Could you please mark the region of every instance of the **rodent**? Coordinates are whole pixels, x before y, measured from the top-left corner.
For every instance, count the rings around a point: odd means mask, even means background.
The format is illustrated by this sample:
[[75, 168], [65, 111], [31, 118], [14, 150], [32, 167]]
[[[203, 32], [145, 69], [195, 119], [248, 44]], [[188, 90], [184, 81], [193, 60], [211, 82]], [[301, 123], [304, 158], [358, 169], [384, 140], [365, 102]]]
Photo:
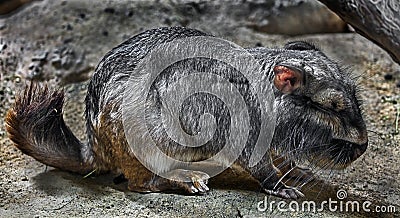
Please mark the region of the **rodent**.
[[[205, 172], [180, 169], [170, 169], [169, 173], [175, 178], [189, 178], [190, 182], [171, 180], [155, 175], [138, 161], [127, 141], [123, 128], [121, 107], [125, 88], [131, 73], [148, 52], [160, 44], [179, 38], [198, 36], [212, 36], [198, 30], [181, 27], [165, 27], [146, 31], [134, 36], [111, 50], [103, 57], [89, 83], [86, 99], [86, 120], [87, 142], [79, 141], [64, 122], [62, 110], [64, 99], [63, 91], [53, 91], [35, 84], [28, 85], [25, 90], [16, 100], [14, 107], [9, 110], [6, 117], [6, 127], [9, 137], [22, 152], [47, 165], [75, 173], [86, 174], [93, 171], [122, 173], [128, 181], [128, 189], [139, 192], [151, 192], [173, 190], [180, 190], [189, 193], [203, 193], [209, 191], [207, 184], [209, 177]], [[344, 168], [364, 153], [368, 144], [368, 136], [360, 107], [361, 103], [357, 94], [358, 86], [353, 76], [313, 45], [303, 41], [288, 42], [282, 49], [252, 48], [246, 49], [263, 67], [259, 73], [264, 73], [271, 84], [274, 95], [273, 103], [276, 114], [276, 124], [270, 148], [258, 163], [252, 167], [247, 166], [252, 149], [248, 144], [233, 165], [242, 168], [258, 181], [260, 185], [267, 193], [286, 198], [296, 198], [304, 196], [299, 187], [291, 187], [282, 182], [282, 176], [303, 175], [306, 182], [314, 177], [307, 170], [297, 167], [295, 163], [304, 159], [311, 164], [330, 169], [339, 169]], [[221, 134], [216, 139], [202, 147], [180, 150], [175, 145], [168, 143], [159, 146], [167, 152], [179, 154], [188, 161], [202, 160], [218, 152]], [[185, 122], [185, 116], [193, 115], [194, 107], [204, 107], [200, 100], [194, 106], [189, 104], [186, 111], [181, 114], [181, 122], [190, 126], [185, 130], [189, 133], [196, 130], [196, 123]], [[245, 88], [249, 85], [240, 78], [233, 76], [229, 80], [239, 87]], [[220, 117], [220, 133], [226, 130], [226, 114]], [[162, 127], [155, 125], [153, 129], [161, 141], [168, 140], [162, 133], [157, 133]], [[159, 91], [168, 86], [168, 81], [160, 84], [154, 89]], [[255, 126], [252, 131], [258, 131], [257, 121], [251, 121]], [[138, 135], [145, 134], [140, 130], [136, 130]], [[155, 104], [155, 110], [161, 109], [159, 105]], [[204, 67], [210, 67], [206, 61]], [[217, 111], [224, 112], [220, 107]]]

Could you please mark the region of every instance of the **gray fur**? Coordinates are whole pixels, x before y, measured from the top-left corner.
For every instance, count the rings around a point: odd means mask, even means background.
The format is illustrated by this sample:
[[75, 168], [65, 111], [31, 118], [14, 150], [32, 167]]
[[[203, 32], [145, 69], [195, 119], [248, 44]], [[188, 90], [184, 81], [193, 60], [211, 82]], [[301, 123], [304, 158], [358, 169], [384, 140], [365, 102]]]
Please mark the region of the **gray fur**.
[[[260, 73], [268, 74], [271, 84], [274, 77], [272, 67], [278, 64], [286, 64], [301, 69], [305, 77], [305, 85], [290, 94], [284, 94], [275, 88], [275, 106], [277, 114], [277, 124], [273, 140], [272, 147], [282, 155], [294, 160], [307, 160], [315, 165], [323, 158], [327, 158], [331, 161], [326, 168], [333, 168], [338, 164], [346, 164], [353, 160], [355, 146], [367, 144], [366, 127], [363, 120], [359, 106], [359, 100], [357, 96], [357, 85], [352, 76], [313, 45], [305, 42], [293, 42], [288, 44], [282, 49], [255, 48], [247, 50], [264, 66]], [[193, 36], [204, 36], [208, 35], [198, 31], [179, 27], [150, 30], [136, 36], [110, 51], [103, 59], [97, 68], [89, 87], [87, 102], [87, 111], [89, 146], [93, 140], [90, 126], [96, 123], [98, 113], [108, 101], [117, 102], [122, 102], [122, 94], [130, 72], [134, 71], [136, 65], [151, 49], [160, 44], [177, 38]], [[224, 145], [224, 135], [228, 134], [228, 120], [222, 119], [219, 132], [209, 144], [196, 149], [185, 149], [168, 139], [161, 126], [157, 125], [157, 119], [152, 119], [155, 123], [151, 130], [157, 140], [170, 142], [160, 146], [166, 152], [182, 155], [188, 162], [210, 157]], [[195, 131], [198, 120], [185, 117], [186, 114], [193, 113], [194, 108], [202, 108], [197, 105], [190, 105], [189, 110], [183, 109], [182, 116], [185, 121], [183, 125], [188, 133]], [[254, 140], [250, 137], [243, 153], [238, 162], [246, 165], [254, 145]], [[266, 154], [266, 158], [251, 170], [262, 179], [268, 173], [263, 171], [270, 161]], [[169, 83], [160, 81], [155, 89], [160, 91], [164, 89]], [[223, 106], [219, 106], [213, 110], [225, 114], [221, 117], [229, 117]], [[254, 133], [255, 138], [260, 120], [252, 120]], [[237, 77], [231, 77], [239, 87], [245, 87]], [[337, 109], [335, 101], [343, 102], [343, 108]], [[121, 119], [121, 109], [117, 109], [115, 118]], [[206, 98], [208, 102], [217, 103], [214, 99]], [[159, 106], [154, 105], [155, 113]], [[186, 63], [186, 67], [192, 66]], [[188, 156], [188, 152], [194, 154]], [[337, 94], [331, 96], [332, 92]]]
[[[295, 69], [302, 74], [301, 86], [290, 93], [281, 92], [278, 88], [272, 87], [274, 94], [273, 104], [276, 115], [276, 124], [271, 145], [268, 151], [255, 166], [249, 166], [249, 160], [259, 136], [261, 123], [266, 121], [261, 119], [259, 105], [264, 99], [257, 99], [246, 77], [232, 69], [210, 59], [202, 58], [184, 60], [166, 69], [155, 81], [146, 98], [147, 102], [146, 118], [148, 129], [134, 129], [139, 136], [149, 133], [160, 149], [165, 153], [185, 161], [201, 161], [214, 155], [225, 146], [226, 138], [230, 133], [230, 112], [221, 100], [207, 93], [200, 93], [185, 100], [180, 111], [180, 120], [183, 130], [190, 135], [196, 135], [200, 130], [199, 120], [202, 114], [211, 113], [216, 120], [216, 131], [211, 140], [199, 147], [185, 148], [170, 139], [163, 128], [160, 115], [160, 93], [167, 89], [173, 80], [178, 79], [186, 73], [178, 74], [178, 69], [189, 74], [193, 69], [219, 72], [218, 75], [230, 81], [239, 91], [244, 98], [250, 116], [250, 131], [244, 149], [236, 163], [249, 172], [262, 183], [263, 187], [268, 190], [276, 189], [277, 179], [274, 168], [283, 166], [274, 166], [272, 153], [287, 160], [282, 165], [290, 165], [295, 161], [330, 169], [346, 166], [360, 156], [365, 150], [368, 143], [366, 127], [362, 117], [355, 79], [338, 64], [329, 58], [315, 46], [306, 42], [292, 42], [285, 45], [282, 49], [252, 48], [246, 50], [259, 62], [261, 69], [249, 77], [264, 74], [258, 85], [266, 83], [274, 84], [274, 67], [280, 65]], [[26, 153], [35, 156], [38, 150], [54, 150], [55, 158], [59, 160], [78, 155], [72, 163], [76, 168], [72, 172], [86, 172], [93, 166], [102, 166], [105, 170], [113, 168], [96, 155], [92, 145], [112, 148], [113, 144], [102, 144], [94, 132], [101, 127], [101, 115], [107, 115], [115, 123], [122, 123], [122, 103], [127, 82], [138, 64], [152, 49], [161, 44], [176, 39], [195, 36], [211, 36], [196, 30], [178, 27], [149, 30], [135, 36], [108, 52], [100, 62], [89, 84], [86, 100], [87, 143], [80, 143], [64, 123], [61, 116], [62, 94], [55, 93], [55, 106], [52, 102], [51, 93], [45, 92], [31, 102], [31, 97], [36, 91], [29, 91], [10, 114], [7, 123], [11, 138]], [[55, 120], [58, 127], [50, 138], [33, 131], [37, 120], [48, 122], [40, 125], [41, 129]], [[36, 110], [47, 112], [41, 117], [35, 117], [32, 123], [29, 111], [30, 104], [35, 106]], [[120, 135], [123, 130], [116, 124], [110, 135]], [[47, 164], [45, 154], [40, 153], [38, 160]], [[30, 140], [31, 135], [20, 131], [31, 128], [34, 138]], [[60, 161], [53, 161], [53, 166], [65, 169]], [[294, 193], [274, 192], [279, 195], [292, 197]], [[57, 140], [62, 140], [57, 146], [52, 146]], [[131, 93], [138, 96], [144, 92]], [[25, 128], [24, 123], [30, 124]]]

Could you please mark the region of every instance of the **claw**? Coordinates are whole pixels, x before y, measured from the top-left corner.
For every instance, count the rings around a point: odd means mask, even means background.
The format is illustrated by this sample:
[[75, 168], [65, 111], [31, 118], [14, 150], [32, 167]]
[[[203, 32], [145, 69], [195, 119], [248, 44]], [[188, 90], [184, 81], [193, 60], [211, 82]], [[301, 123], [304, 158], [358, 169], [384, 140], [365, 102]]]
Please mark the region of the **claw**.
[[205, 192], [209, 191], [209, 189], [206, 185], [207, 180], [196, 180], [198, 181], [193, 181], [194, 186], [200, 191], [198, 192]]
[[193, 186], [190, 186], [190, 193], [194, 193], [192, 194], [199, 192], [199, 190]]
[[279, 197], [287, 199], [296, 199], [301, 198], [305, 196], [301, 191], [294, 187], [286, 186], [285, 184], [284, 188], [282, 188], [275, 190], [271, 190], [265, 189], [266, 193]]
[[[209, 189], [206, 184], [208, 183], [209, 175], [203, 172], [180, 169], [175, 169], [177, 170], [170, 171], [168, 174], [174, 178], [175, 178], [174, 185], [175, 189], [180, 189], [185, 190], [189, 193], [193, 194], [197, 193], [201, 194], [205, 193], [210, 190]], [[188, 182], [183, 182], [186, 181]]]
[[198, 176], [198, 175], [192, 177], [192, 183], [195, 188], [201, 193], [205, 193], [205, 192], [209, 191], [209, 189], [206, 184], [207, 184], [209, 176], [205, 174], [205, 175]]
[[209, 189], [206, 184], [208, 183], [209, 175], [205, 173], [199, 172], [194, 171], [193, 173], [197, 174], [196, 175], [192, 177], [192, 182], [195, 187], [201, 192], [203, 193], [209, 191]]

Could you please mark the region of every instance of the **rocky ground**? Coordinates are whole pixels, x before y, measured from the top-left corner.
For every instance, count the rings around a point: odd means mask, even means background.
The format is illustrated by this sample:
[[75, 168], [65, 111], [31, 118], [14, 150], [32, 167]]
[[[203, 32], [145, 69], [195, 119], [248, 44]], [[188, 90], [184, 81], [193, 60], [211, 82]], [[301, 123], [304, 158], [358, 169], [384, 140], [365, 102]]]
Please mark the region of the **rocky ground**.
[[[291, 37], [277, 34], [266, 34], [267, 29], [286, 27], [299, 18], [277, 19], [283, 15], [292, 14], [295, 6], [302, 1], [292, 1], [293, 7], [283, 0], [273, 4], [266, 1], [250, 1], [246, 3], [209, 2], [181, 0], [173, 1], [100, 1], [95, 4], [88, 1], [34, 1], [15, 12], [0, 18], [0, 194], [0, 217], [83, 216], [133, 216], [144, 217], [162, 216], [183, 217], [187, 216], [208, 217], [280, 216], [311, 217], [400, 217], [400, 133], [399, 119], [400, 113], [400, 67], [381, 49], [355, 33], [315, 34], [327, 30], [313, 29], [307, 35]], [[360, 75], [364, 113], [369, 131], [370, 145], [364, 155], [346, 170], [332, 173], [322, 172], [320, 176], [325, 182], [306, 189], [307, 200], [323, 201], [329, 198], [336, 200], [336, 190], [341, 189], [348, 191], [348, 200], [371, 201], [373, 206], [395, 206], [397, 213], [360, 213], [332, 212], [327, 209], [317, 213], [266, 211], [257, 211], [257, 203], [263, 200], [265, 195], [257, 190], [246, 190], [247, 183], [237, 188], [233, 185], [211, 184], [213, 191], [203, 196], [188, 196], [157, 193], [144, 195], [127, 191], [126, 184], [114, 185], [112, 175], [84, 178], [47, 167], [22, 153], [13, 147], [5, 132], [3, 120], [6, 112], [14, 101], [14, 97], [29, 80], [44, 81], [51, 86], [64, 88], [68, 94], [64, 115], [67, 123], [80, 138], [84, 139], [83, 101], [86, 89], [86, 83], [98, 61], [107, 51], [127, 38], [145, 29], [154, 27], [182, 25], [207, 31], [245, 47], [260, 46], [280, 46], [289, 40], [300, 39], [314, 42], [331, 57], [351, 67], [356, 75]], [[342, 32], [346, 29], [339, 21], [335, 21], [338, 28], [333, 32]], [[269, 20], [278, 24], [274, 27], [265, 28]], [[314, 18], [304, 19], [308, 27]], [[298, 22], [291, 29], [302, 27]], [[269, 201], [281, 200], [270, 196]], [[281, 33], [290, 34], [283, 29]], [[307, 4], [300, 6], [307, 9]], [[281, 24], [279, 20], [289, 23]], [[285, 7], [290, 9], [281, 12]]]

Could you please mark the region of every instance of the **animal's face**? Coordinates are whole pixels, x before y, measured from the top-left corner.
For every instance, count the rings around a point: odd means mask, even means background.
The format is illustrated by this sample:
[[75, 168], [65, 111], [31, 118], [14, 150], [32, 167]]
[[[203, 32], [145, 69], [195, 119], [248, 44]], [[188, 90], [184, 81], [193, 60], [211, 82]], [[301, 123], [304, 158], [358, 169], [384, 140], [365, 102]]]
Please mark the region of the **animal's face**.
[[363, 120], [360, 108], [360, 101], [357, 95], [357, 86], [350, 74], [346, 72], [312, 45], [302, 42], [294, 42], [286, 46], [287, 52], [281, 60], [277, 62], [273, 69], [274, 73], [275, 97], [275, 104], [277, 112], [277, 124], [274, 139], [274, 148], [284, 155], [295, 159], [299, 157], [305, 158], [313, 164], [327, 168], [344, 168], [364, 153], [367, 147], [368, 141], [366, 126]]

